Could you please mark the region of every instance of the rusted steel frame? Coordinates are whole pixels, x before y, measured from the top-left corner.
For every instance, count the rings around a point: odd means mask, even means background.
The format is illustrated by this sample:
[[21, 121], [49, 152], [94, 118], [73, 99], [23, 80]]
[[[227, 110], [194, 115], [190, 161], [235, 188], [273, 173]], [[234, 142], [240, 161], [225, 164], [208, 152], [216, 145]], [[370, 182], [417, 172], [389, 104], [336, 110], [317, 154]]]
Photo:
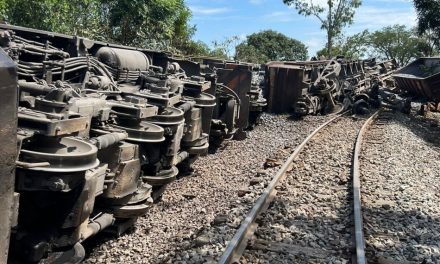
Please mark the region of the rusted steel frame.
[[352, 166], [353, 186], [353, 202], [354, 214], [355, 234], [356, 256], [356, 264], [366, 264], [365, 249], [365, 243], [363, 229], [362, 211], [361, 204], [360, 182], [359, 159], [360, 154], [363, 140], [365, 133], [368, 129], [370, 125], [380, 112], [380, 109], [366, 121], [361, 129], [358, 134], [355, 146]]
[[394, 72], [393, 76], [397, 84], [397, 87], [401, 89], [426, 98], [435, 102], [440, 101], [440, 91], [439, 87], [440, 81], [440, 72], [433, 72], [428, 75], [424, 75], [421, 66], [425, 66], [432, 67], [440, 62], [440, 57], [428, 57], [426, 58], [420, 58], [416, 60], [408, 65], [395, 72]]
[[221, 264], [233, 263], [234, 261], [238, 261], [246, 247], [247, 242], [250, 236], [254, 233], [256, 224], [255, 222], [259, 215], [266, 210], [269, 205], [273, 200], [276, 194], [276, 187], [285, 177], [288, 170], [291, 166], [293, 162], [304, 148], [307, 143], [319, 132], [328, 125], [346, 113], [347, 112], [345, 112], [338, 114], [333, 118], [323, 124], [310, 134], [295, 150], [277, 173], [263, 193], [259, 198], [251, 210], [241, 224], [239, 229], [234, 236], [228, 245], [219, 262]]

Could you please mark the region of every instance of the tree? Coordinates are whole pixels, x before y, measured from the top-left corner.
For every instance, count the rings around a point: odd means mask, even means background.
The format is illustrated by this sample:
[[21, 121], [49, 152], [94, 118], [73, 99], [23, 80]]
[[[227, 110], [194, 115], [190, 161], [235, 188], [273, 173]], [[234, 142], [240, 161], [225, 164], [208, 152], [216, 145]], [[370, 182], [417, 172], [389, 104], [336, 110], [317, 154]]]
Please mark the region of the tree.
[[315, 16], [321, 23], [321, 29], [326, 30], [327, 36], [327, 56], [329, 57], [333, 56], [332, 51], [334, 38], [341, 34], [342, 30], [344, 27], [353, 23], [353, 18], [355, 13], [355, 9], [361, 5], [361, 0], [327, 0], [327, 6], [325, 7], [308, 0], [283, 0], [284, 3], [297, 9], [299, 14], [306, 16]]
[[221, 41], [213, 41], [213, 45], [214, 47], [212, 52], [211, 52], [214, 57], [217, 56], [220, 58], [230, 59], [232, 57], [233, 51], [238, 44], [239, 40], [240, 42], [240, 37], [238, 36], [231, 36], [223, 39], [225, 40]]
[[[332, 54], [336, 56], [342, 56], [348, 59], [358, 59], [362, 58], [366, 55], [369, 45], [370, 34], [368, 30], [364, 30], [364, 31], [348, 37], [340, 37], [336, 39], [335, 44], [332, 49]], [[325, 58], [328, 53], [327, 48], [324, 48], [316, 53], [318, 57], [324, 56]]]
[[107, 20], [107, 37], [121, 44], [165, 49], [170, 46], [178, 47], [191, 37], [195, 31], [194, 27], [188, 25], [191, 14], [183, 0], [153, 0], [149, 1], [141, 0], [101, 0], [102, 4], [102, 9], [105, 10], [104, 15]]
[[184, 49], [190, 42], [196, 28], [190, 25], [191, 13], [184, 0], [40, 0], [36, 1], [22, 0], [0, 0], [0, 14], [11, 24], [67, 34], [75, 35], [126, 45], [157, 49]]
[[0, 16], [3, 23], [6, 19], [5, 14], [6, 16], [6, 0], [0, 0]]
[[201, 41], [197, 41], [189, 40], [185, 45], [180, 48], [180, 51], [185, 55], [204, 56], [209, 56], [211, 51], [210, 50], [207, 44]]
[[400, 65], [406, 65], [409, 61], [422, 55], [426, 42], [425, 40], [417, 36], [414, 30], [408, 29], [403, 25], [395, 25], [386, 27], [371, 34], [370, 40], [369, 44], [376, 56], [382, 59], [396, 59]]
[[431, 0], [414, 0], [414, 4], [417, 12], [418, 20], [418, 34], [428, 36], [428, 39], [432, 42], [438, 47], [440, 47], [440, 15], [439, 17], [440, 9], [440, 1], [436, 0], [437, 1]]
[[419, 48], [422, 54], [421, 55], [425, 57], [429, 57], [436, 56], [439, 54], [439, 43], [440, 43], [437, 36], [437, 33], [430, 31], [428, 32], [423, 33], [419, 34], [419, 38], [421, 41]]
[[98, 1], [94, 0], [42, 0], [38, 1], [16, 0], [4, 0], [1, 9], [3, 18], [11, 24], [40, 29], [50, 31], [87, 37], [93, 37], [102, 34], [102, 29], [97, 12], [100, 5]]
[[209, 56], [212, 57], [220, 59], [224, 59], [227, 60], [231, 58], [226, 54], [224, 50], [220, 48], [215, 48], [213, 49], [209, 52]]
[[307, 47], [299, 41], [288, 37], [278, 32], [271, 30], [267, 30], [249, 35], [244, 42], [237, 46], [235, 59], [245, 61], [256, 63], [266, 63], [269, 61], [275, 61], [280, 60], [284, 61], [293, 60], [305, 60], [307, 57]]
[[257, 48], [251, 45], [249, 45], [245, 42], [244, 42], [240, 44], [236, 47], [236, 49], [235, 60], [248, 62], [251, 63], [261, 63], [259, 64], [265, 63], [269, 61], [265, 54], [263, 54], [257, 50]]

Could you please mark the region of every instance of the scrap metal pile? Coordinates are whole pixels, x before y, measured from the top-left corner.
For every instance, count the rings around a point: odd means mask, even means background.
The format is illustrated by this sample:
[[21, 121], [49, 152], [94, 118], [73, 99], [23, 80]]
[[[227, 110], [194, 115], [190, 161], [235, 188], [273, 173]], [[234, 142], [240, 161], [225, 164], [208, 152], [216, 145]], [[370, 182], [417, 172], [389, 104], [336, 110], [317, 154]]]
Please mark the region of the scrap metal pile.
[[[106, 228], [120, 234], [135, 222], [138, 217], [147, 214], [149, 205], [162, 194], [164, 186], [175, 180], [177, 176], [191, 174], [191, 165], [198, 157], [207, 154], [210, 142], [215, 145], [225, 139], [245, 136], [245, 131], [258, 117], [266, 103], [261, 94], [261, 88], [252, 84], [253, 66], [222, 62], [215, 67], [203, 66], [199, 63], [174, 57], [164, 53], [119, 46], [81, 38], [5, 25], [1, 25], [0, 42], [2, 49], [15, 63], [18, 77], [19, 104], [18, 109], [18, 155], [15, 183], [15, 202], [13, 215], [19, 215], [12, 225], [10, 258], [23, 262], [63, 263], [67, 259], [73, 263], [84, 258], [84, 250], [80, 243]], [[14, 80], [14, 70], [9, 73]]]
[[302, 116], [310, 114], [324, 114], [337, 112], [343, 109], [347, 109], [351, 107], [355, 113], [364, 113], [368, 111], [370, 107], [379, 104], [379, 88], [384, 87], [393, 87], [394, 83], [391, 77], [392, 73], [398, 68], [394, 61], [386, 61], [378, 64], [375, 60], [347, 61], [343, 59], [338, 60], [320, 61], [278, 62], [272, 62], [267, 65], [266, 76], [266, 96], [268, 99], [268, 110], [276, 113], [293, 111], [298, 116]]

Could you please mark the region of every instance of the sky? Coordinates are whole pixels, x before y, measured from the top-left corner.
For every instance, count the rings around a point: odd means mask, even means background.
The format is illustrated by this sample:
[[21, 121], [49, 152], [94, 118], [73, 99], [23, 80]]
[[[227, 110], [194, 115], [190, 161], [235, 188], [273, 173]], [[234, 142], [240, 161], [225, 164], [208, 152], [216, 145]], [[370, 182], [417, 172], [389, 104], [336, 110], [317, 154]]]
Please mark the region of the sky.
[[[317, 51], [325, 46], [326, 32], [320, 29], [320, 23], [317, 18], [300, 16], [296, 10], [285, 5], [282, 0], [185, 0], [193, 14], [191, 22], [197, 29], [194, 39], [203, 41], [211, 47], [213, 41], [221, 41], [228, 37], [239, 36], [244, 40], [247, 35], [268, 29], [274, 30], [301, 41], [308, 47], [310, 57], [315, 55]], [[344, 35], [348, 36], [362, 31], [366, 28], [370, 31], [378, 30], [388, 25], [401, 24], [411, 27], [416, 26], [416, 14], [411, 0], [363, 0], [361, 7], [357, 9], [353, 24], [344, 29]], [[327, 0], [311, 0], [317, 3], [324, 4]]]

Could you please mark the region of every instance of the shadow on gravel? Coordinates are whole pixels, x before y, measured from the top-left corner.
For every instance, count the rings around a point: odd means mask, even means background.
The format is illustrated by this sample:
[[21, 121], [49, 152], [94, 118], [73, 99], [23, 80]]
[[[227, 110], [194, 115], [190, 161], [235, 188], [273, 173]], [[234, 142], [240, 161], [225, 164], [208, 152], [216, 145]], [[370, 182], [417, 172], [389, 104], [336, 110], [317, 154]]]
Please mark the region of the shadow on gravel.
[[[380, 238], [380, 241], [375, 240], [372, 244], [368, 244], [366, 249], [367, 259], [374, 261], [378, 261], [379, 256], [386, 256], [386, 253], [390, 254], [392, 260], [394, 251], [399, 257], [403, 253], [411, 263], [437, 263], [440, 259], [440, 253], [438, 250], [440, 246], [440, 218], [429, 215], [429, 214], [414, 210], [408, 211], [397, 211], [392, 208], [374, 207], [362, 208], [364, 217], [364, 235], [367, 240], [369, 237]], [[376, 222], [379, 217], [381, 222]], [[378, 251], [384, 255], [377, 254]]]
[[[84, 241], [82, 244], [84, 247], [86, 255], [85, 257], [85, 261], [88, 261], [87, 260], [94, 251], [98, 250], [100, 246], [101, 246], [105, 243], [111, 241], [115, 241], [118, 237], [118, 236], [112, 233], [103, 231], [99, 233], [92, 237]], [[124, 233], [120, 236], [126, 235], [129, 235], [134, 233], [136, 229], [134, 225], [133, 227], [130, 228]]]
[[[437, 212], [425, 213], [418, 211], [397, 211], [391, 208], [376, 207], [372, 208], [362, 208], [364, 219], [364, 234], [366, 239], [372, 236], [384, 241], [388, 238], [392, 242], [367, 244], [366, 249], [367, 258], [369, 263], [437, 263], [440, 259], [440, 218], [431, 216]], [[325, 217], [309, 217], [305, 215], [296, 215], [288, 217], [281, 217], [293, 208], [300, 209], [304, 212], [309, 213], [319, 209], [320, 204], [309, 204], [301, 205], [285, 199], [277, 200], [278, 212], [268, 217], [274, 205], [269, 208], [267, 213], [257, 221], [260, 226], [269, 227], [278, 231], [281, 225], [287, 229], [280, 233], [289, 233], [281, 243], [291, 243], [296, 246], [300, 246], [310, 250], [317, 249], [328, 255], [326, 259], [330, 262], [341, 257], [345, 258], [354, 252], [354, 243], [353, 222], [346, 219], [352, 219], [352, 211], [344, 208], [336, 208], [333, 216]], [[317, 260], [311, 255], [307, 255], [307, 250], [303, 252], [284, 252], [283, 255], [291, 255], [299, 263], [306, 263]], [[395, 258], [403, 254], [408, 260]], [[286, 238], [291, 238], [291, 242], [285, 241]], [[381, 222], [377, 224], [378, 217]], [[383, 257], [388, 257], [389, 262]], [[346, 197], [351, 199], [350, 194]], [[344, 239], [343, 233], [347, 234]], [[256, 237], [263, 240], [263, 237]], [[340, 237], [335, 237], [336, 233]]]
[[292, 115], [288, 116], [287, 120], [294, 121], [300, 121], [304, 120], [304, 117], [296, 115]]
[[[435, 147], [440, 148], [440, 128], [438, 127], [432, 126], [432, 121], [419, 116], [410, 115], [410, 116], [399, 113], [394, 113], [401, 116], [397, 119], [394, 119], [394, 122], [398, 123], [412, 131], [416, 135], [427, 143]], [[411, 122], [406, 122], [406, 120], [403, 120], [409, 117]]]
[[[269, 241], [290, 244], [301, 249], [292, 251], [280, 252], [279, 253], [295, 263], [322, 263], [325, 258], [325, 263], [344, 263], [343, 259], [349, 260], [355, 246], [351, 243], [353, 229], [351, 217], [352, 213], [351, 208], [344, 207], [336, 208], [326, 217], [313, 217], [309, 216], [319, 211], [319, 208], [326, 207], [327, 212], [331, 212], [330, 205], [332, 198], [331, 196], [319, 198], [324, 199], [317, 203], [298, 204], [298, 202], [283, 198], [278, 196], [275, 201], [257, 222], [261, 227], [270, 229], [276, 234], [282, 235], [285, 238], [281, 241], [275, 238], [269, 239]], [[346, 199], [351, 200], [351, 193], [347, 193]], [[267, 240], [263, 237], [257, 236], [258, 239]], [[262, 231], [261, 235], [267, 235], [268, 233]], [[320, 254], [313, 254], [317, 251]]]

